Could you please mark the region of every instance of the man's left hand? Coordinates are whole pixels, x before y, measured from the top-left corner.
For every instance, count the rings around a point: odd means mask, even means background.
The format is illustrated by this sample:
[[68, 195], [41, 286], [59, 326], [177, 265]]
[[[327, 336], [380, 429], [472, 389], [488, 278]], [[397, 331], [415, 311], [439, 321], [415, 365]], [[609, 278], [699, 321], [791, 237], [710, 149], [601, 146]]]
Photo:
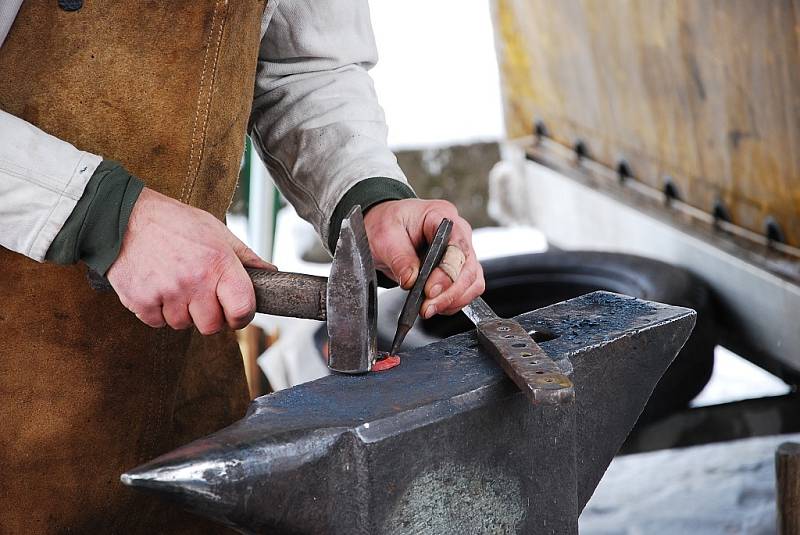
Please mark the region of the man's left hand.
[[425, 287], [426, 298], [421, 307], [421, 315], [427, 319], [436, 314], [452, 315], [483, 293], [485, 286], [482, 268], [478, 262], [472, 244], [472, 230], [468, 222], [460, 217], [454, 205], [446, 201], [438, 200], [405, 199], [383, 202], [370, 208], [364, 217], [365, 225], [376, 267], [407, 290], [415, 283], [420, 267], [419, 251], [432, 240], [441, 221], [445, 218], [453, 220], [453, 228], [449, 243], [458, 247], [464, 253], [465, 261], [460, 273], [454, 282], [438, 267], [432, 273]]

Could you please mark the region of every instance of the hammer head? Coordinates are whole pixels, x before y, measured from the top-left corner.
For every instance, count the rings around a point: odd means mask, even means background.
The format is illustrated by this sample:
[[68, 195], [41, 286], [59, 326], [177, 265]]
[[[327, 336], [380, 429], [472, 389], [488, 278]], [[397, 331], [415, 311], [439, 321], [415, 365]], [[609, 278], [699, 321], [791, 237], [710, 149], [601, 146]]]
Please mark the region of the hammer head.
[[329, 338], [329, 368], [335, 371], [354, 374], [369, 372], [377, 356], [376, 324], [377, 318], [377, 280], [360, 206], [355, 206], [342, 224], [327, 286], [327, 327]]

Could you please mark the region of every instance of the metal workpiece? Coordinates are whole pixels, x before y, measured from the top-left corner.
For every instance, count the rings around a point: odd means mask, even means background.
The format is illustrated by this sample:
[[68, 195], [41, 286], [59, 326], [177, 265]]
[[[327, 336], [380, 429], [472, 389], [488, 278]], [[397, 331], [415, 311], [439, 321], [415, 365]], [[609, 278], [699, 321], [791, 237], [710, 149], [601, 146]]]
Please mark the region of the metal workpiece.
[[560, 404], [572, 402], [575, 396], [573, 383], [556, 363], [541, 348], [521, 325], [514, 320], [496, 318], [477, 324], [477, 335], [482, 347], [494, 358], [506, 373], [534, 404]]
[[367, 534], [436, 533], [442, 535], [472, 533], [575, 534], [579, 515], [610, 462], [637, 419], [656, 383], [690, 334], [695, 321], [694, 311], [604, 292], [596, 292], [516, 317], [524, 330], [548, 330], [557, 337], [540, 345], [562, 370], [571, 370], [576, 400], [567, 404], [533, 406], [480, 346], [473, 331], [404, 354], [402, 366], [382, 373], [357, 376], [334, 375], [253, 400], [247, 415], [234, 425], [173, 451], [121, 476], [125, 484], [170, 500], [190, 510], [247, 533], [338, 534]]
[[370, 371], [377, 355], [377, 277], [360, 206], [355, 206], [342, 223], [330, 274], [326, 297], [328, 310], [338, 312], [327, 316], [327, 328], [329, 335], [329, 369], [343, 373], [364, 373]]
[[477, 336], [482, 346], [498, 363], [505, 372], [520, 389], [535, 404], [553, 404], [568, 403], [574, 400], [574, 387], [571, 381], [555, 361], [541, 349], [528, 332], [516, 320], [499, 318], [482, 298], [478, 297], [462, 310], [468, 318], [476, 327]]

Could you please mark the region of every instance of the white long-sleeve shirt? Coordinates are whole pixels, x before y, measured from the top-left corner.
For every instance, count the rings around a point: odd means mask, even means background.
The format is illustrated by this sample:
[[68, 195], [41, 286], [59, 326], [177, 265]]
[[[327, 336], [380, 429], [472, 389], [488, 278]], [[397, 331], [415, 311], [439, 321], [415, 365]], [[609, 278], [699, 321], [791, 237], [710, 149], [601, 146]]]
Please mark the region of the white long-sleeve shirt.
[[[360, 180], [380, 176], [407, 182], [386, 142], [387, 126], [367, 71], [378, 59], [370, 22], [367, 0], [270, 0], [264, 14], [250, 130], [256, 147], [282, 192], [302, 216], [313, 224], [326, 243], [329, 223], [335, 207], [348, 190]], [[42, 131], [31, 124], [0, 110], [0, 245], [40, 261], [75, 206], [103, 155], [89, 154]], [[22, 0], [1, 0], [0, 5], [0, 46], [13, 22]]]

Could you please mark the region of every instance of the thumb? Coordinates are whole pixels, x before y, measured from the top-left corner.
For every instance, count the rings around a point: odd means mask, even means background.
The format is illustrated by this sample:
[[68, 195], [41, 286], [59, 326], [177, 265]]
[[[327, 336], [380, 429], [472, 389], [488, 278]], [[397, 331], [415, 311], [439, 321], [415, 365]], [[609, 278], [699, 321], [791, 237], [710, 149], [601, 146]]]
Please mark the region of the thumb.
[[237, 238], [234, 234], [229, 232], [227, 238], [227, 240], [234, 252], [244, 267], [259, 269], [263, 269], [273, 271], [277, 271], [277, 267], [270, 263], [264, 260], [256, 253], [245, 244]]
[[417, 252], [413, 246], [408, 236], [404, 231], [394, 236], [390, 237], [383, 242], [386, 243], [385, 254], [382, 255], [391, 270], [392, 278], [407, 290], [411, 288], [415, 282], [420, 268], [420, 261]]

